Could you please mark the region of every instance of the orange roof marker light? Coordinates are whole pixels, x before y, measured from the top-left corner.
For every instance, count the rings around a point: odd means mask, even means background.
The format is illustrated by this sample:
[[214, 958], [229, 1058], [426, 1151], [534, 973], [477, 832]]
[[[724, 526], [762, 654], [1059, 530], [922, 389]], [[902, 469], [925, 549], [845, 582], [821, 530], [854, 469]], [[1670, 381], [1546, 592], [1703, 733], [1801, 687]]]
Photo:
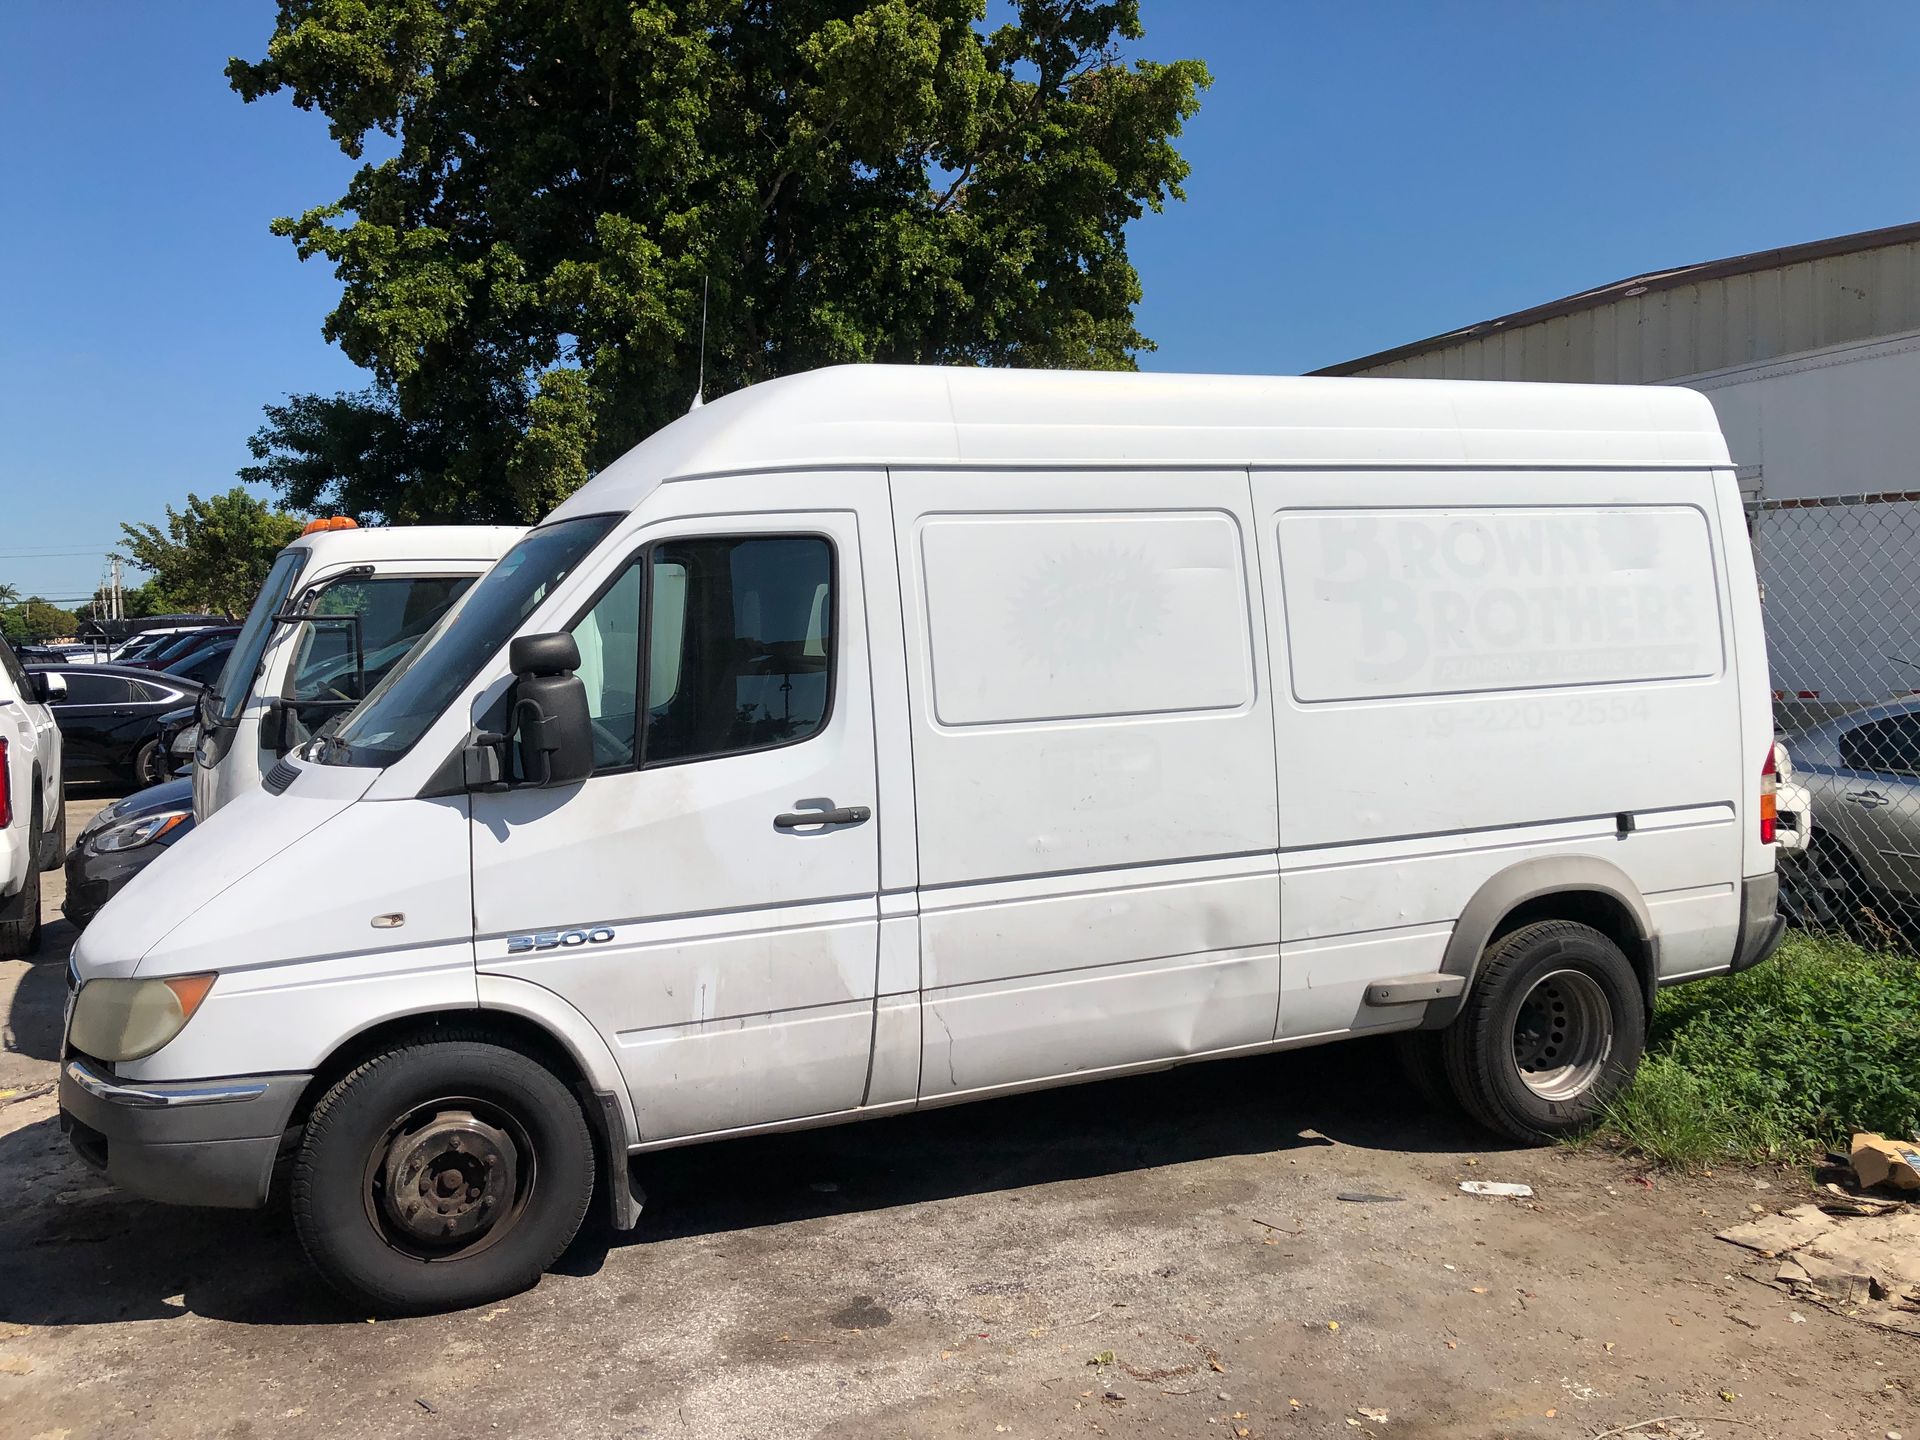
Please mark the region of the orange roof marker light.
[[301, 535], [305, 535], [323, 531], [332, 531], [358, 528], [358, 522], [349, 516], [333, 516], [313, 519], [302, 528]]

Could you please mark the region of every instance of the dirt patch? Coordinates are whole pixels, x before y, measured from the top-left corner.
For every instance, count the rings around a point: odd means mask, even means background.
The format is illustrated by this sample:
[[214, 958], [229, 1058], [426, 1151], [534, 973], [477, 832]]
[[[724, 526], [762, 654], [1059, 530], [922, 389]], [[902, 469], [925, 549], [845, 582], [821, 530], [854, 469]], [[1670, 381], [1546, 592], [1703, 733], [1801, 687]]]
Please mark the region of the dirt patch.
[[[153, 1207], [105, 1189], [64, 1150], [47, 1097], [0, 1109], [0, 1440], [71, 1430], [73, 1436], [525, 1434], [548, 1436], [1332, 1436], [1586, 1437], [1653, 1416], [1679, 1415], [1667, 1438], [1914, 1434], [1916, 1345], [1749, 1280], [1717, 1231], [1806, 1198], [1784, 1175], [1649, 1180], [1607, 1155], [1487, 1149], [1476, 1131], [1408, 1110], [1379, 1046], [1357, 1045], [1185, 1071], [828, 1131], [670, 1152], [648, 1162], [649, 1211], [632, 1239], [586, 1236], [534, 1291], [472, 1313], [375, 1324], [338, 1306], [305, 1270], [282, 1217]], [[1457, 1189], [1470, 1178], [1528, 1183], [1531, 1200], [1476, 1198]], [[1341, 1202], [1341, 1193], [1396, 1196], [1394, 1203]]]

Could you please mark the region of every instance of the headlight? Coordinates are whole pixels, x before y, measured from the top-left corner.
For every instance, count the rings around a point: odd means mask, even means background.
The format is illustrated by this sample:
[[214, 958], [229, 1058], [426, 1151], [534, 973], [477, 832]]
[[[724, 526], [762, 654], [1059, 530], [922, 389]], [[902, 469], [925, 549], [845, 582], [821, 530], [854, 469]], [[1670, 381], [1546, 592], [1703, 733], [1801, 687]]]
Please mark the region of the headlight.
[[190, 809], [163, 811], [111, 825], [93, 834], [88, 841], [95, 853], [108, 853], [133, 849], [155, 842], [191, 817]]
[[213, 973], [157, 979], [96, 979], [83, 984], [75, 1000], [69, 1031], [70, 1044], [84, 1053], [108, 1061], [133, 1060], [154, 1053], [180, 1033], [204, 1000], [216, 977]]
[[189, 725], [180, 731], [169, 744], [169, 754], [178, 757], [187, 757], [192, 755], [198, 745], [199, 733], [197, 726]]

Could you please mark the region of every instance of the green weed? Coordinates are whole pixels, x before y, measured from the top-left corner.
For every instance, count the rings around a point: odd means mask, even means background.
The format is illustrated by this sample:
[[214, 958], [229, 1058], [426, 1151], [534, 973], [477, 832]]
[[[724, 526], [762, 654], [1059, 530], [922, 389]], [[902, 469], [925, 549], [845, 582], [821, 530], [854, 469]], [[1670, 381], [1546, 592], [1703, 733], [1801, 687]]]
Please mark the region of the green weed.
[[1798, 1160], [1824, 1147], [1842, 1149], [1855, 1129], [1910, 1136], [1920, 1129], [1920, 960], [1871, 952], [1849, 942], [1792, 934], [1770, 961], [1742, 975], [1688, 984], [1660, 993], [1649, 1051], [1635, 1082], [1611, 1106], [1605, 1127], [1661, 1163], [1689, 1166], [1721, 1161]]

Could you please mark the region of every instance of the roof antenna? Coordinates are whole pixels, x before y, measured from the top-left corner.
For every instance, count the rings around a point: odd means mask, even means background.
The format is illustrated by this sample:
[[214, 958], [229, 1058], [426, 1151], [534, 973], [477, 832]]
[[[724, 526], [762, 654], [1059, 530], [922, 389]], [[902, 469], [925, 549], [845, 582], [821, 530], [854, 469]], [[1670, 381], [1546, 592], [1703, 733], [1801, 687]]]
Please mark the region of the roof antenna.
[[707, 340], [708, 295], [709, 277], [703, 276], [702, 315], [696, 393], [689, 408], [689, 414], [703, 407], [704, 401], [704, 363]]

